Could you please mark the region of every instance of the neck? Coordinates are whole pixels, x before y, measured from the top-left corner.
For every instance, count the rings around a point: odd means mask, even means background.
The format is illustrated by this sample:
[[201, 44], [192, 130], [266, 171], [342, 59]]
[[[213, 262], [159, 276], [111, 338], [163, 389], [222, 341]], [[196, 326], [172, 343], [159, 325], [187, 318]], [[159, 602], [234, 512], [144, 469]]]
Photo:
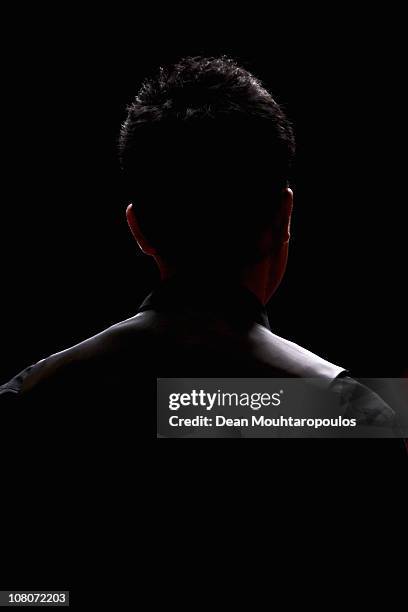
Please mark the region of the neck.
[[156, 258], [162, 280], [166, 280], [174, 277], [181, 276], [187, 277], [190, 281], [217, 284], [233, 283], [244, 287], [253, 293], [264, 306], [267, 303], [273, 292], [271, 289], [272, 265], [272, 260], [268, 257], [260, 261], [245, 267], [242, 271], [237, 272], [230, 270], [224, 270], [221, 268], [217, 270], [202, 270], [199, 266], [182, 269], [176, 267], [172, 267], [162, 260]]
[[265, 258], [265, 259], [252, 265], [243, 271], [241, 278], [241, 283], [254, 294], [264, 306], [269, 300], [273, 292], [271, 289], [272, 265], [270, 258]]

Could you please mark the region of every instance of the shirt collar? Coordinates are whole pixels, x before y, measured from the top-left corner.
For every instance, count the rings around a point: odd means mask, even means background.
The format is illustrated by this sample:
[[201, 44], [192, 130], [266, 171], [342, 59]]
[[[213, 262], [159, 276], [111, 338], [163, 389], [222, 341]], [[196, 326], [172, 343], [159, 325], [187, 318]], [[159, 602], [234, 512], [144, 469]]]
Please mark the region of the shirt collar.
[[151, 292], [142, 303], [138, 310], [140, 312], [151, 310], [163, 312], [198, 312], [222, 315], [228, 319], [247, 323], [256, 322], [270, 330], [269, 320], [265, 308], [254, 294], [246, 288], [234, 283], [228, 282], [191, 280], [187, 278], [174, 277], [161, 282], [156, 289]]

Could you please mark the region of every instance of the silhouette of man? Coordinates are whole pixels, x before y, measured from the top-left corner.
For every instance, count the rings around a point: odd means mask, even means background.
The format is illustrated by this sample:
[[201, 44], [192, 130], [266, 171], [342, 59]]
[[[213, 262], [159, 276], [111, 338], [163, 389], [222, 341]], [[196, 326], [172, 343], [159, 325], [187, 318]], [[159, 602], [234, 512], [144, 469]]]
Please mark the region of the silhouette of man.
[[[265, 306], [281, 282], [287, 263], [293, 196], [289, 183], [295, 144], [293, 130], [282, 109], [254, 76], [230, 59], [222, 58], [186, 58], [144, 83], [128, 111], [120, 136], [120, 155], [127, 202], [126, 217], [130, 229], [141, 250], [154, 258], [160, 271], [161, 283], [144, 301], [136, 315], [75, 346], [49, 357], [26, 369], [0, 388], [4, 398], [27, 400], [36, 399], [69, 402], [85, 399], [95, 402], [110, 400], [115, 406], [155, 404], [156, 377], [318, 377], [332, 385], [349, 385], [353, 394], [359, 384], [349, 378], [344, 369], [271, 332]], [[373, 409], [376, 415], [385, 408], [377, 399]]]

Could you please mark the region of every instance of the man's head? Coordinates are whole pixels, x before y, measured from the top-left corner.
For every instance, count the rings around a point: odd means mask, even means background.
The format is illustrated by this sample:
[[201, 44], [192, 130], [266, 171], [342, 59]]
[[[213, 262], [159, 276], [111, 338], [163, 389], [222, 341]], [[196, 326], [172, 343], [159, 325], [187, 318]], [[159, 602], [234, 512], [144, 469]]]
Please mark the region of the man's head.
[[271, 291], [280, 281], [286, 264], [288, 236], [292, 199], [288, 184], [294, 149], [293, 131], [282, 110], [256, 78], [229, 58], [185, 58], [170, 68], [161, 69], [157, 77], [145, 82], [130, 107], [120, 135], [120, 152], [127, 197], [132, 204], [127, 211], [128, 222], [141, 248], [155, 257], [162, 270], [197, 270], [212, 274], [219, 272], [239, 275], [267, 267]]

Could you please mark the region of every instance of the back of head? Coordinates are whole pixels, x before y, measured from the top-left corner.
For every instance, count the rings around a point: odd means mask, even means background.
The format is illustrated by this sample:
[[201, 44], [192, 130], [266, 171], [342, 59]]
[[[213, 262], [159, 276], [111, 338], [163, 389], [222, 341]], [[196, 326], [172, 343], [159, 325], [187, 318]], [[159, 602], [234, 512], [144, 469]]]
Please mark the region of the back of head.
[[133, 204], [142, 232], [161, 256], [178, 265], [202, 265], [210, 269], [224, 264], [238, 268], [260, 256], [257, 245], [260, 233], [265, 226], [273, 223], [279, 210], [280, 196], [288, 181], [294, 149], [293, 131], [282, 110], [256, 78], [229, 58], [193, 58], [185, 58], [173, 66], [160, 70], [156, 77], [145, 82], [131, 105], [120, 135], [120, 152], [127, 197]]

